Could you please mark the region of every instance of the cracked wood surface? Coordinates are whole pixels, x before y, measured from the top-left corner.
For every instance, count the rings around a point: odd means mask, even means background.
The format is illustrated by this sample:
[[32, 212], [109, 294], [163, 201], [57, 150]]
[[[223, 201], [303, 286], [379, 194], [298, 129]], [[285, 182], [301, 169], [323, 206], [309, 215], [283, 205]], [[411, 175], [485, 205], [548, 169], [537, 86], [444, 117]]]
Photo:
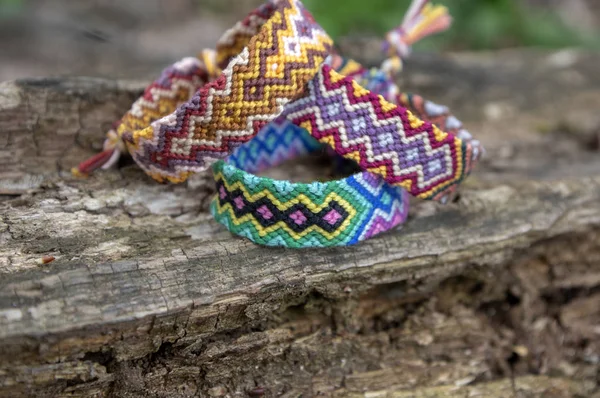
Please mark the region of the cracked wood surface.
[[[600, 295], [592, 293], [600, 286], [597, 230], [600, 225], [600, 160], [598, 153], [600, 78], [595, 69], [600, 56], [577, 52], [543, 53], [515, 51], [480, 55], [462, 54], [450, 57], [442, 69], [437, 58], [419, 57], [409, 66], [402, 85], [452, 108], [485, 145], [489, 155], [466, 184], [456, 204], [415, 203], [407, 226], [354, 247], [317, 250], [289, 250], [258, 247], [225, 231], [204, 212], [212, 190], [209, 176], [200, 177], [186, 186], [156, 185], [132, 165], [77, 181], [68, 175], [69, 168], [101, 146], [103, 132], [127, 107], [143, 87], [144, 83], [81, 78], [25, 80], [0, 84], [0, 262], [0, 394], [94, 394], [116, 396], [180, 396], [261, 393], [257, 378], [266, 382], [268, 393], [378, 394], [404, 397], [404, 388], [424, 387], [419, 396], [453, 395], [448, 383], [464, 383], [502, 391], [507, 381], [490, 381], [510, 374], [503, 355], [520, 357], [503, 344], [498, 365], [475, 365], [464, 358], [447, 360], [437, 373], [418, 361], [431, 354], [431, 341], [474, 341], [457, 345], [478, 352], [475, 342], [489, 342], [469, 336], [448, 317], [428, 334], [413, 337], [422, 351], [411, 360], [417, 371], [386, 356], [385, 351], [410, 358], [405, 345], [387, 346], [407, 332], [406, 318], [417, 301], [425, 319], [441, 311], [428, 301], [442, 294], [445, 281], [474, 272], [490, 286], [489, 273], [497, 273], [498, 290], [465, 316], [459, 299], [449, 312], [456, 318], [492, 334], [494, 328], [479, 320], [479, 312], [513, 286], [523, 286], [522, 297], [537, 297], [519, 305], [549, 321], [543, 325], [572, 325], [566, 332], [550, 330], [549, 342], [573, 334], [597, 343]], [[553, 247], [574, 247], [569, 264], [585, 259], [586, 268], [574, 275], [560, 265], [547, 265], [558, 280], [529, 289], [530, 262], [515, 259], [535, 257], [546, 259]], [[546, 360], [554, 365], [528, 364], [531, 369], [563, 369], [561, 375], [594, 384], [591, 368], [574, 366], [564, 353]], [[544, 297], [568, 291], [582, 292], [558, 304], [546, 302]], [[380, 375], [381, 367], [398, 367], [412, 378], [398, 383], [398, 372]], [[540, 299], [553, 315], [531, 309]], [[241, 371], [234, 366], [256, 362], [256, 371]], [[499, 341], [520, 333], [513, 324]], [[46, 254], [57, 259], [43, 266], [36, 262]], [[572, 382], [558, 382], [567, 391], [580, 391]], [[542, 396], [544, 388], [531, 387], [530, 396]], [[502, 277], [515, 262], [514, 279]], [[526, 324], [534, 330], [538, 320], [529, 318]], [[438, 343], [439, 349], [453, 352], [452, 346]], [[325, 346], [322, 358], [311, 352]], [[367, 348], [380, 344], [379, 355]], [[551, 384], [546, 378], [533, 378], [535, 382]], [[581, 347], [581, 359], [591, 356]], [[383, 321], [388, 332], [377, 331]], [[489, 358], [487, 350], [476, 358]]]

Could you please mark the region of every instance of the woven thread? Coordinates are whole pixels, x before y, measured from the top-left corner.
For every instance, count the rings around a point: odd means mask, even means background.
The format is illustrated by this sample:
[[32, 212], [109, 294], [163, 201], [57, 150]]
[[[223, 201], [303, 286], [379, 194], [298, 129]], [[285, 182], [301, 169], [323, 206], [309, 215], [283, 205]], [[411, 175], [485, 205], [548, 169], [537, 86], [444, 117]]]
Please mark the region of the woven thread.
[[282, 120], [277, 120], [264, 127], [253, 139], [237, 148], [226, 160], [228, 164], [241, 169], [248, 173], [253, 174], [259, 173], [270, 168], [276, 167], [288, 160], [319, 151], [325, 146], [313, 138], [305, 130], [297, 127], [284, 119]]
[[397, 226], [406, 220], [408, 209], [408, 195], [400, 187], [392, 187], [371, 173], [363, 172], [344, 179], [326, 182], [294, 183], [257, 176], [238, 167], [244, 167], [252, 171], [276, 165], [283, 159], [276, 153], [286, 153], [286, 160], [290, 155], [311, 152], [321, 146], [302, 129], [286, 121], [282, 125], [271, 124], [263, 129], [255, 139], [236, 150], [228, 160], [229, 164], [219, 161], [212, 165], [218, 192], [211, 204], [211, 211], [216, 220], [235, 234], [262, 245], [298, 248], [309, 247], [325, 247], [351, 245]]
[[[265, 127], [254, 139], [239, 147], [227, 160], [228, 165], [219, 162], [213, 167], [217, 186], [217, 195], [211, 204], [211, 211], [215, 219], [237, 235], [245, 237], [258, 244], [299, 248], [350, 245], [395, 227], [405, 220], [409, 204], [406, 192], [399, 188], [395, 190], [373, 174], [366, 172], [360, 173], [349, 178], [325, 183], [299, 184], [260, 177], [252, 174], [278, 165], [289, 158], [316, 151], [322, 146], [303, 129], [283, 118]], [[332, 66], [353, 76], [363, 84], [387, 94], [394, 93], [390, 101], [402, 104], [427, 121], [434, 121], [444, 128], [466, 140], [472, 139], [460, 121], [451, 114], [447, 108], [412, 94], [398, 93], [398, 86], [386, 75], [382, 75], [366, 69], [354, 61], [337, 56], [331, 62]], [[338, 221], [348, 216], [348, 222], [332, 226], [331, 221]], [[372, 189], [365, 192], [366, 185]]]
[[[280, 0], [273, 6], [267, 5], [257, 18], [253, 13], [242, 25], [248, 30], [241, 35], [231, 31], [227, 32], [224, 41], [232, 48], [240, 47], [246, 38], [252, 37], [240, 54], [233, 58], [217, 79], [205, 85], [186, 103], [178, 107], [175, 112], [128, 136], [123, 136], [135, 160], [150, 176], [159, 181], [182, 182], [194, 173], [203, 171], [215, 161], [224, 158], [238, 146], [255, 136], [259, 130], [279, 115], [287, 103], [303, 93], [307, 82], [312, 78], [328, 54], [332, 44], [331, 40], [298, 0]], [[232, 53], [222, 50], [217, 56], [217, 61], [225, 62]], [[253, 35], [252, 28], [259, 28], [258, 33]], [[270, 11], [268, 21], [263, 20]]]
[[284, 116], [293, 123], [306, 129], [314, 137], [334, 149], [338, 154], [355, 161], [362, 169], [379, 175], [391, 184], [405, 188], [409, 193], [420, 198], [445, 201], [449, 195], [468, 174], [481, 152], [473, 141], [464, 141], [452, 134], [444, 132], [434, 125], [421, 120], [406, 108], [392, 103], [362, 87], [354, 80], [340, 74], [325, 64], [320, 69], [316, 76], [308, 85], [306, 95], [285, 107]]

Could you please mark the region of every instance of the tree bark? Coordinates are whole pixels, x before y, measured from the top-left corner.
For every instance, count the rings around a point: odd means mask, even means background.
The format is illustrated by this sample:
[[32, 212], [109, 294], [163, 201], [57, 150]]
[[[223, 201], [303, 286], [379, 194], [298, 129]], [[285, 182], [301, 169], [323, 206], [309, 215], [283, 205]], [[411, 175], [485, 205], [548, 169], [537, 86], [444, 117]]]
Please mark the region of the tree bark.
[[[469, 179], [455, 204], [414, 203], [406, 226], [353, 247], [316, 250], [290, 250], [260, 247], [229, 234], [205, 212], [213, 188], [209, 176], [202, 176], [185, 186], [158, 185], [131, 164], [81, 180], [70, 177], [68, 169], [100, 147], [104, 131], [142, 91], [144, 82], [76, 78], [24, 80], [0, 84], [0, 396], [186, 397], [191, 396], [378, 396], [421, 397], [592, 396], [598, 387], [600, 370], [600, 174], [599, 139], [600, 77], [596, 71], [600, 56], [581, 52], [506, 51], [497, 53], [415, 57], [404, 74], [401, 87], [450, 106], [487, 148], [487, 157]], [[367, 43], [352, 49], [373, 65], [378, 61]], [[55, 256], [55, 261], [40, 266], [42, 256]]]

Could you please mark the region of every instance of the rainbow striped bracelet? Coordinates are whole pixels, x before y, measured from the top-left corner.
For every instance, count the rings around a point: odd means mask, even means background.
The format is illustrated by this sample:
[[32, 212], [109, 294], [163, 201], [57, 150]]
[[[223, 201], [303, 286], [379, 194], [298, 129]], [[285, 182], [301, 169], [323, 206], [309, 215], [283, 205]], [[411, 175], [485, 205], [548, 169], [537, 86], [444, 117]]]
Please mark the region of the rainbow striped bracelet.
[[251, 141], [241, 146], [225, 161], [218, 161], [213, 166], [217, 193], [211, 204], [211, 211], [216, 220], [236, 235], [245, 237], [257, 244], [295, 248], [343, 246], [351, 245], [393, 228], [405, 221], [408, 213], [409, 197], [403, 189], [386, 184], [382, 179], [368, 172], [362, 172], [343, 179], [325, 182], [294, 183], [253, 175], [258, 171], [278, 165], [283, 160], [319, 149], [321, 145], [307, 134], [303, 129], [288, 122], [269, 124]]

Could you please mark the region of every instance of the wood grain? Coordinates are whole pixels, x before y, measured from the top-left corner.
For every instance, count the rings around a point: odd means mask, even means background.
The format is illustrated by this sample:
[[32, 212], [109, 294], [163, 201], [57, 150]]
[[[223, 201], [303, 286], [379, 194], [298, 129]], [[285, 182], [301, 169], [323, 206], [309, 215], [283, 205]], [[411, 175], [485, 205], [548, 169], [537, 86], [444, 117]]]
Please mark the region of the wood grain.
[[[212, 189], [209, 176], [202, 176], [186, 186], [157, 185], [131, 164], [81, 180], [72, 178], [67, 170], [100, 146], [104, 129], [125, 110], [142, 88], [144, 83], [80, 78], [25, 80], [0, 84], [0, 396], [243, 396], [280, 395], [459, 396], [479, 391], [486, 396], [503, 396], [522, 387], [524, 396], [588, 394], [596, 386], [600, 272], [600, 160], [598, 153], [600, 78], [595, 70], [600, 56], [586, 53], [551, 53], [516, 51], [480, 55], [458, 54], [443, 60], [419, 56], [407, 71], [403, 86], [450, 105], [485, 145], [489, 154], [466, 185], [458, 201], [447, 206], [415, 202], [406, 226], [354, 247], [316, 250], [289, 250], [258, 247], [223, 230], [205, 211]], [[48, 254], [56, 260], [43, 266], [37, 261]], [[290, 169], [277, 170], [283, 177]]]

